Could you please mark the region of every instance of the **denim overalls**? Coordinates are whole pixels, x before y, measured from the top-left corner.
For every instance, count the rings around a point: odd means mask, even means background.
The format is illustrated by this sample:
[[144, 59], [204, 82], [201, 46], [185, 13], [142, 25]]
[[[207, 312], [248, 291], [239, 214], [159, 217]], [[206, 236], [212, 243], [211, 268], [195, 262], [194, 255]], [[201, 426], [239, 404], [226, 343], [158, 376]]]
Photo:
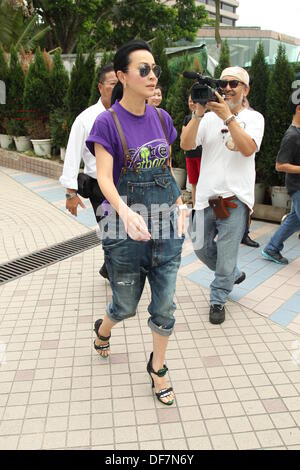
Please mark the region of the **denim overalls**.
[[[181, 193], [179, 188], [171, 172], [170, 166], [165, 165], [159, 168], [147, 169], [128, 168], [129, 155], [128, 153], [117, 186], [120, 196], [127, 198], [127, 205], [143, 216], [152, 238], [148, 241], [135, 241], [126, 235], [122, 237], [118, 231], [124, 224], [117, 215], [115, 220], [117, 229], [115, 237], [108, 236], [104, 237], [102, 242], [105, 254], [105, 261], [113, 294], [111, 303], [107, 306], [107, 314], [112, 321], [117, 322], [135, 315], [138, 303], [141, 297], [147, 276], [151, 290], [151, 301], [148, 307], [150, 315], [148, 322], [149, 327], [158, 334], [166, 336], [171, 335], [175, 323], [174, 314], [176, 306], [173, 300], [176, 286], [177, 273], [180, 265], [182, 246], [185, 236], [177, 237], [177, 212], [173, 206]], [[163, 206], [159, 215], [158, 206]], [[124, 229], [119, 231], [124, 233]]]

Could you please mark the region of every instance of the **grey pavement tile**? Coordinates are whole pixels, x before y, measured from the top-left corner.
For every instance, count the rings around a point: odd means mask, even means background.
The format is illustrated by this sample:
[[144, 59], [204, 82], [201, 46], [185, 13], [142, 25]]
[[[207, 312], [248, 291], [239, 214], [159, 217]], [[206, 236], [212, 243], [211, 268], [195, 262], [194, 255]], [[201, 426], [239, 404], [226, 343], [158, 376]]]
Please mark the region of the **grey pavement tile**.
[[64, 448], [66, 445], [67, 432], [52, 432], [50, 433], [45, 433], [44, 436], [42, 447], [43, 449], [47, 450]]
[[165, 439], [164, 442], [164, 446], [165, 450], [186, 450], [188, 449], [188, 445], [185, 439]]
[[285, 445], [291, 446], [292, 445], [296, 445], [300, 446], [300, 431], [298, 427], [293, 427], [295, 428], [283, 429], [278, 431]]
[[260, 443], [263, 448], [268, 447], [282, 446], [283, 442], [279, 434], [276, 430], [268, 430], [264, 431], [257, 431], [256, 433], [258, 440], [259, 438]]
[[140, 442], [140, 450], [164, 450], [163, 443], [161, 440], [152, 440], [150, 441], [146, 441]]
[[116, 427], [114, 428], [115, 434], [115, 438], [116, 444], [120, 443], [129, 442], [133, 442], [137, 441], [137, 430], [135, 426], [129, 426], [125, 427], [121, 427], [121, 428]]
[[18, 445], [18, 450], [38, 450], [42, 449], [43, 434], [27, 434], [21, 436]]
[[225, 434], [223, 435], [215, 435], [211, 436], [212, 445], [214, 450], [236, 450], [237, 446], [231, 434]]
[[182, 425], [179, 421], [178, 423], [164, 423], [160, 425], [163, 440], [164, 439], [175, 439], [184, 437], [184, 434]]
[[189, 450], [210, 450], [212, 449], [212, 445], [210, 440], [208, 437], [204, 436], [202, 437], [197, 437], [187, 438], [187, 439]]
[[195, 421], [188, 421], [184, 423], [183, 424], [184, 432], [186, 437], [194, 437], [206, 435], [208, 434], [205, 424], [206, 423], [202, 420], [199, 420]]
[[0, 449], [3, 450], [16, 450], [19, 438], [19, 436], [0, 436]]
[[2, 421], [0, 424], [0, 436], [4, 436], [3, 437], [11, 435], [17, 435], [21, 433], [22, 426], [23, 424], [23, 420], [10, 420], [6, 421]]

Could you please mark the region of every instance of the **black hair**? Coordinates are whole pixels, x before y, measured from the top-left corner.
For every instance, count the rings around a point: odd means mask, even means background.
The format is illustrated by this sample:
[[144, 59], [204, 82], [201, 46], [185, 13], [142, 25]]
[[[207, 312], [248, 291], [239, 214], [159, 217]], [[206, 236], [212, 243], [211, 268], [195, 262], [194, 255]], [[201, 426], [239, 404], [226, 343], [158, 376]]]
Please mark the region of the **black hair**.
[[[300, 104], [300, 89], [296, 90], [290, 95], [288, 102], [288, 109], [290, 113], [294, 116], [296, 113], [297, 106], [299, 106]], [[298, 92], [298, 96], [297, 94]]]
[[98, 83], [104, 83], [105, 79], [107, 74], [114, 71], [114, 67], [112, 63], [108, 63], [110, 64], [106, 64], [99, 69], [98, 74]]
[[[146, 50], [152, 53], [151, 47], [148, 43], [143, 40], [139, 39], [135, 39], [128, 42], [122, 45], [117, 51], [114, 57], [114, 70], [116, 74], [118, 70], [119, 71], [127, 72], [128, 68], [130, 62], [129, 57], [131, 53], [137, 50]], [[122, 99], [123, 95], [123, 87], [122, 82], [118, 81], [112, 92], [111, 104], [113, 105], [115, 101]]]

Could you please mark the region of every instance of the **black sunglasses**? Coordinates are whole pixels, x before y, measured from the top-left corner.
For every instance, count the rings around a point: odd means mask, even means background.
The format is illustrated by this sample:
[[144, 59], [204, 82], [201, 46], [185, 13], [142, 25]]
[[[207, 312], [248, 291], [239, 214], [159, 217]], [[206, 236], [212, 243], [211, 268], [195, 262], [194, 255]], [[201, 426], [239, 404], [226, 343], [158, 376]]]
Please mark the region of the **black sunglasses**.
[[139, 70], [140, 75], [143, 79], [144, 78], [149, 75], [149, 74], [151, 71], [152, 70], [157, 79], [158, 77], [159, 79], [161, 72], [161, 68], [160, 66], [155, 64], [155, 65], [150, 66], [150, 65], [145, 63], [145, 64], [140, 65]]
[[230, 88], [235, 89], [233, 88], [237, 88], [240, 83], [242, 83], [241, 81], [237, 80], [225, 80], [221, 79], [220, 81], [219, 79], [219, 84], [220, 88], [225, 89], [229, 83]]

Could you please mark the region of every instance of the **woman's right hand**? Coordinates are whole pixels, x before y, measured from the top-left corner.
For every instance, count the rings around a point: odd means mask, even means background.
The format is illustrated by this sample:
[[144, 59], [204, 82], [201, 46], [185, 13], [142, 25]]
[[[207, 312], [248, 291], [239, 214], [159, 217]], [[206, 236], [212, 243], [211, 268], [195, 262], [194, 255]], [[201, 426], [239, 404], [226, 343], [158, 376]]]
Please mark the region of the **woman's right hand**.
[[128, 208], [127, 207], [126, 213], [122, 219], [124, 223], [126, 231], [130, 238], [136, 241], [150, 241], [151, 237], [146, 224], [142, 216]]

